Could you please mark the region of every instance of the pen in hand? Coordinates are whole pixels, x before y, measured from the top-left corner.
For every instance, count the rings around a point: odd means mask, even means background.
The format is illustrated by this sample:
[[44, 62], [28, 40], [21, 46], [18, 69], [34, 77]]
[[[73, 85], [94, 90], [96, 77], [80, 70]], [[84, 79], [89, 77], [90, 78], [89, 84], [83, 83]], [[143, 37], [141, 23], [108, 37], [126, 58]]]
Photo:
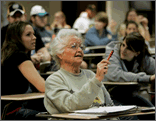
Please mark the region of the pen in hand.
[[109, 60], [112, 55], [114, 51], [115, 50], [112, 50], [109, 55], [107, 59], [109, 62]]

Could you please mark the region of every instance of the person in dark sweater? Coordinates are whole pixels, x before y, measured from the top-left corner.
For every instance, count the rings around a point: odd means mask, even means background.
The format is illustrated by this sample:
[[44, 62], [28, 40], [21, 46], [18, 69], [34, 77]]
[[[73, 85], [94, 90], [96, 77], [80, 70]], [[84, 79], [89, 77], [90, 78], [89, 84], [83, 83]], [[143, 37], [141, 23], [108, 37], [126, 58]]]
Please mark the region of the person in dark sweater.
[[[15, 22], [11, 24], [9, 24], [7, 31], [5, 40], [1, 50], [1, 55], [2, 53], [1, 60], [2, 77], [1, 80], [1, 95], [23, 94], [33, 92], [33, 90], [29, 87], [32, 86], [36, 88], [37, 92], [45, 92], [45, 81], [39, 74], [35, 68], [32, 62], [28, 53], [29, 52], [34, 49], [35, 49], [36, 38], [34, 35], [34, 31], [32, 27], [29, 23], [20, 21], [19, 22]], [[19, 110], [13, 114], [11, 115], [14, 115], [13, 119], [36, 119], [35, 115], [41, 111], [45, 111], [44, 108], [42, 100], [39, 100], [40, 104], [40, 109], [38, 108], [37, 107], [33, 101], [31, 102], [32, 101], [29, 102], [25, 101], [16, 105]], [[4, 103], [2, 106], [6, 105]]]

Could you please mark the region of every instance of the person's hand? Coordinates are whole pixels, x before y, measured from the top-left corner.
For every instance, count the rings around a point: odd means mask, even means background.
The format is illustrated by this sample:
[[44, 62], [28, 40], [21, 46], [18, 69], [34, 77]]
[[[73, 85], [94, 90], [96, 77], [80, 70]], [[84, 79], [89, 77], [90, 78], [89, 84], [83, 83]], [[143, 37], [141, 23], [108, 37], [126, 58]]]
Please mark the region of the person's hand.
[[155, 74], [151, 76], [150, 79], [151, 83], [155, 83]]
[[145, 17], [142, 15], [138, 15], [136, 23], [137, 21], [138, 24], [142, 22], [142, 19]]
[[37, 52], [37, 55], [40, 60], [40, 62], [44, 62], [45, 61], [45, 57], [43, 53], [39, 52], [38, 54]]
[[138, 18], [138, 22], [143, 24], [144, 27], [148, 26], [148, 19], [142, 15], [139, 15]]
[[104, 75], [107, 74], [108, 67], [108, 63], [109, 64], [111, 63], [107, 60], [103, 59], [102, 61], [97, 64], [96, 78], [97, 79], [101, 82], [104, 78]]
[[35, 54], [31, 56], [31, 59], [34, 64], [39, 64], [40, 62], [40, 57], [36, 54]]
[[155, 92], [155, 74], [150, 77], [151, 84], [150, 88], [152, 92]]
[[142, 23], [144, 27], [147, 27], [148, 25], [148, 19], [144, 17], [142, 20]]
[[39, 63], [44, 61], [45, 60], [45, 56], [40, 52], [38, 53], [37, 53], [31, 56], [31, 60], [32, 60], [34, 64], [39, 64]]
[[112, 19], [110, 22], [110, 28], [113, 29], [116, 27], [117, 23], [117, 22]]
[[114, 34], [115, 34], [116, 31], [115, 28], [117, 24], [117, 22], [112, 19], [109, 24], [110, 29], [113, 35]]
[[63, 27], [59, 21], [55, 20], [54, 25], [56, 28], [62, 28]]

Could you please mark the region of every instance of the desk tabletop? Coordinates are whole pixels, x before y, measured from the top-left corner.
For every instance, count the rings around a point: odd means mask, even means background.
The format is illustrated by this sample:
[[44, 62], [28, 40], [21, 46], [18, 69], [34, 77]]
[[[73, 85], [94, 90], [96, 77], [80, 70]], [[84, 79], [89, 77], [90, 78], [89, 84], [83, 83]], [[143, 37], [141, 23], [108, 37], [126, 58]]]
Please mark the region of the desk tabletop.
[[155, 55], [155, 49], [150, 49], [149, 51], [151, 55]]
[[90, 49], [105, 49], [107, 47], [104, 45], [100, 45], [102, 46], [90, 46], [85, 48], [85, 50]]
[[103, 84], [108, 85], [138, 85], [138, 82], [114, 82], [104, 81]]
[[35, 99], [44, 98], [44, 94], [46, 93], [29, 93], [25, 94], [19, 94], [11, 95], [7, 95], [1, 96], [1, 100], [12, 100], [17, 101], [26, 100], [30, 100]]
[[92, 53], [90, 54], [84, 54], [84, 57], [92, 57], [101, 56], [105, 56], [105, 53]]
[[89, 120], [98, 119], [96, 120], [102, 119], [115, 118], [124, 116], [128, 116], [141, 115], [148, 115], [155, 114], [155, 111], [145, 112], [141, 112], [140, 109], [144, 108], [144, 109], [147, 107], [142, 107], [138, 108], [138, 110], [134, 113], [124, 114], [120, 115], [116, 114], [118, 115], [100, 116], [100, 117], [93, 114], [88, 116], [89, 115], [70, 115], [73, 113], [69, 113], [55, 114], [50, 115], [52, 114], [44, 114], [40, 113], [35, 116], [39, 117], [51, 118], [62, 119], [78, 119], [85, 120]]

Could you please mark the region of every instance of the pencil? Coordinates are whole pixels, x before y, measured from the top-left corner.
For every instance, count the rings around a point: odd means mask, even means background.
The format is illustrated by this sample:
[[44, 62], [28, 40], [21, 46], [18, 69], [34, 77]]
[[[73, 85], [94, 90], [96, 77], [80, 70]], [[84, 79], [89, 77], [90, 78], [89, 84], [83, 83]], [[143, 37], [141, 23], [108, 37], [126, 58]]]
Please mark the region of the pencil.
[[109, 55], [107, 59], [109, 62], [109, 60], [112, 55], [114, 51], [115, 50], [112, 50]]

